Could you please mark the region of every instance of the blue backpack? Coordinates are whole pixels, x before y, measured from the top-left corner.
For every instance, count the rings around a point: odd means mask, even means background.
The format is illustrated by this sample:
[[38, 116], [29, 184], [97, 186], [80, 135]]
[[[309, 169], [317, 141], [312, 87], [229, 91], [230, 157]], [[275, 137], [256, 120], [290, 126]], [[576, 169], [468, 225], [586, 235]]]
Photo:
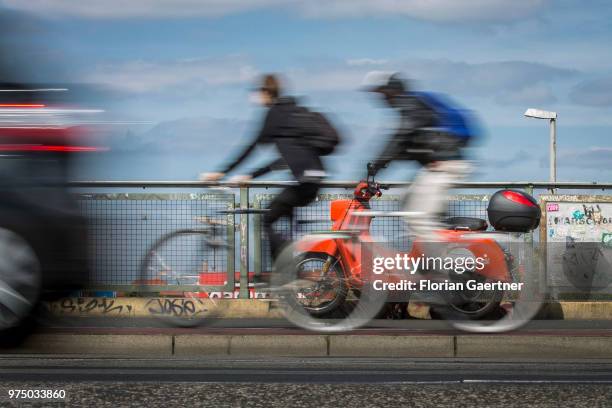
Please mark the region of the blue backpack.
[[470, 122], [468, 111], [457, 107], [443, 95], [437, 93], [427, 92], [411, 92], [410, 94], [416, 96], [429, 107], [435, 111], [438, 117], [438, 122], [436, 129], [453, 135], [467, 142], [478, 134], [475, 125]]

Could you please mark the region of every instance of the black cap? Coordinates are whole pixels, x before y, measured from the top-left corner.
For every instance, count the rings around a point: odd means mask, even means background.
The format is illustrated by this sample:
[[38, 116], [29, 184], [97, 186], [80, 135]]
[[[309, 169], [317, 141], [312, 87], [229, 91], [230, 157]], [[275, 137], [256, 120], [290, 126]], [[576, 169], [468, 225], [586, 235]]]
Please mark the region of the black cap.
[[406, 86], [404, 81], [401, 77], [399, 73], [395, 73], [390, 75], [384, 83], [376, 85], [367, 86], [363, 88], [364, 91], [371, 92], [385, 93], [396, 94], [402, 93], [406, 91]]

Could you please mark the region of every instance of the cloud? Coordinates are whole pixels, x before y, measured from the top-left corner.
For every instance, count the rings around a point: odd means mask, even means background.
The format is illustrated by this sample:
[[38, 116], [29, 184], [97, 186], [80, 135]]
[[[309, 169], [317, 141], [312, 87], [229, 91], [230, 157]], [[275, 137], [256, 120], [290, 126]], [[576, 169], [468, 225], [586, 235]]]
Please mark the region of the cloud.
[[351, 59], [347, 60], [347, 65], [352, 66], [357, 66], [378, 65], [382, 65], [386, 64], [389, 60], [384, 59], [360, 58], [358, 59]]
[[210, 150], [212, 146], [219, 151], [227, 152], [235, 145], [241, 141], [249, 125], [247, 121], [236, 119], [225, 119], [205, 117], [188, 117], [175, 120], [161, 122], [145, 132], [138, 132], [130, 131], [116, 138], [112, 151], [120, 153], [152, 153], [195, 154], [199, 152], [209, 160], [217, 156]]
[[570, 98], [574, 103], [582, 105], [598, 107], [605, 107], [612, 106], [612, 76], [585, 81], [574, 87], [570, 94]]
[[70, 16], [100, 19], [113, 18], [159, 18], [212, 17], [267, 8], [283, 8], [308, 17], [347, 18], [377, 15], [384, 16], [401, 16], [423, 20], [445, 22], [463, 21], [468, 22], [478, 21], [493, 22], [501, 22], [521, 19], [539, 12], [549, 0], [422, 0], [239, 0], [85, 0], [81, 1], [67, 0], [0, 0], [0, 5], [21, 10], [55, 16]]
[[10, 8], [51, 16], [65, 16], [98, 19], [133, 18], [171, 18], [212, 17], [247, 11], [255, 10], [264, 7], [278, 6], [283, 4], [284, 0], [127, 0], [84, 0], [80, 1], [68, 0], [0, 0], [0, 5]]
[[[569, 80], [581, 75], [576, 71], [543, 64], [523, 61], [504, 61], [477, 63], [439, 59], [388, 60], [367, 58], [345, 60], [328, 60], [310, 64], [306, 67], [295, 67], [286, 71], [287, 76], [300, 93], [321, 92], [353, 92], [359, 88], [366, 74], [374, 70], [399, 71], [409, 78], [419, 79], [419, 87], [447, 93], [461, 98], [476, 97], [492, 100], [501, 105], [539, 104], [552, 103], [557, 100], [550, 85], [560, 80]], [[150, 61], [138, 60], [98, 66], [84, 75], [83, 82], [94, 83], [127, 95], [134, 94], [160, 93], [185, 97], [196, 95], [207, 89], [233, 86], [250, 86], [259, 70], [246, 56], [228, 56], [219, 58], [201, 58], [165, 61]]]
[[524, 166], [526, 162], [531, 161], [535, 158], [533, 154], [528, 151], [521, 149], [513, 154], [511, 157], [505, 159], [497, 157], [496, 158], [484, 160], [483, 163], [488, 167], [494, 168], [503, 169], [514, 167], [519, 167]]
[[[320, 69], [313, 65], [306, 69], [297, 68], [289, 71], [288, 74], [295, 84], [307, 91], [354, 91], [359, 87], [367, 73], [374, 70], [402, 72], [406, 77], [418, 80], [422, 87], [464, 97], [480, 97], [494, 100], [501, 104], [509, 104], [554, 102], [556, 98], [549, 84], [562, 80], [570, 80], [580, 75], [578, 71], [525, 61], [501, 61], [478, 63], [473, 63], [443, 59], [420, 59], [387, 61], [364, 58], [359, 60], [351, 60], [335, 64], [325, 64]], [[370, 61], [376, 61], [375, 67]]]
[[549, 85], [543, 84], [536, 84], [534, 85], [528, 86], [516, 89], [511, 89], [501, 93], [496, 97], [496, 101], [501, 105], [515, 105], [536, 104], [550, 104], [555, 103], [557, 99]]
[[478, 63], [472, 63], [441, 60], [442, 61], [427, 61], [408, 65], [406, 69], [407, 75], [412, 75], [411, 72], [415, 72], [417, 78], [437, 84], [450, 92], [468, 93], [477, 96], [493, 96], [499, 93], [511, 91], [550, 82], [561, 79], [573, 78], [578, 73], [575, 71], [549, 65], [524, 61], [505, 61]]
[[490, 22], [509, 21], [522, 18], [533, 14], [542, 9], [548, 0], [515, 0], [511, 1], [503, 0], [403, 0], [310, 0], [300, 4], [306, 15], [317, 17], [360, 17], [376, 15], [401, 16], [423, 20], [445, 22], [455, 22], [483, 21]]
[[110, 89], [122, 92], [139, 94], [140, 93], [169, 91], [182, 92], [186, 90], [193, 92], [203, 87], [231, 85], [246, 83], [252, 80], [256, 73], [256, 69], [240, 57], [228, 57], [217, 59], [207, 58], [178, 60], [162, 62], [155, 62], [139, 60], [116, 64], [110, 64], [99, 66], [90, 73], [86, 74], [83, 80], [108, 87]]
[[[608, 170], [612, 161], [612, 147], [605, 147], [595, 146], [586, 149], [561, 152], [561, 153], [557, 155], [557, 162], [560, 167], [584, 168], [597, 169], [604, 171]], [[540, 163], [541, 167], [548, 167], [548, 157], [540, 159]]]

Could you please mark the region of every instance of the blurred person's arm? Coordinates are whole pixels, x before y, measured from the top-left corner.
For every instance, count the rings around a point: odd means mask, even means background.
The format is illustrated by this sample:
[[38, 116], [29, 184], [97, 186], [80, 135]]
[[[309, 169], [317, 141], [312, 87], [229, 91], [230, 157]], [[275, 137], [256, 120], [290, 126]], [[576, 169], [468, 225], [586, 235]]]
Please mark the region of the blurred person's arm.
[[273, 106], [268, 110], [262, 126], [255, 140], [242, 151], [234, 160], [227, 164], [220, 172], [226, 174], [230, 172], [240, 165], [252, 152], [259, 143], [268, 143], [272, 141], [276, 133], [282, 118], [279, 117], [279, 111]]
[[375, 175], [382, 169], [387, 167], [389, 163], [395, 160], [399, 157], [400, 153], [403, 149], [402, 148], [403, 143], [398, 136], [397, 132], [396, 134], [392, 135], [382, 151], [378, 156], [372, 163], [372, 174]]
[[421, 120], [414, 121], [413, 113], [415, 112], [416, 106], [412, 98], [402, 98], [399, 102], [398, 110], [400, 115], [400, 122], [397, 129], [389, 138], [387, 143], [377, 159], [373, 162], [372, 169], [375, 174], [382, 169], [387, 167], [391, 161], [402, 159], [406, 160], [409, 159], [407, 151], [408, 147], [413, 144], [415, 136], [415, 125]]
[[241, 164], [252, 152], [255, 148], [259, 142], [259, 139], [255, 139], [252, 143], [245, 148], [234, 160], [229, 163], [225, 165], [223, 169], [218, 172], [224, 175], [230, 172]]

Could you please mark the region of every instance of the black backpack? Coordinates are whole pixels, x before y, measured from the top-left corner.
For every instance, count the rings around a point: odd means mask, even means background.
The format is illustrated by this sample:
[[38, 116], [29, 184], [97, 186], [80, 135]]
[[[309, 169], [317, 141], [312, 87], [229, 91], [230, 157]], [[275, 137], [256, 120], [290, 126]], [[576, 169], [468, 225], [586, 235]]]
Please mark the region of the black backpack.
[[309, 110], [308, 108], [296, 105], [294, 110], [291, 114], [290, 126], [291, 130], [291, 136], [300, 138], [306, 145], [315, 149], [322, 156], [328, 155], [334, 152], [336, 148], [341, 142], [341, 138], [339, 133], [325, 116], [319, 112]]

